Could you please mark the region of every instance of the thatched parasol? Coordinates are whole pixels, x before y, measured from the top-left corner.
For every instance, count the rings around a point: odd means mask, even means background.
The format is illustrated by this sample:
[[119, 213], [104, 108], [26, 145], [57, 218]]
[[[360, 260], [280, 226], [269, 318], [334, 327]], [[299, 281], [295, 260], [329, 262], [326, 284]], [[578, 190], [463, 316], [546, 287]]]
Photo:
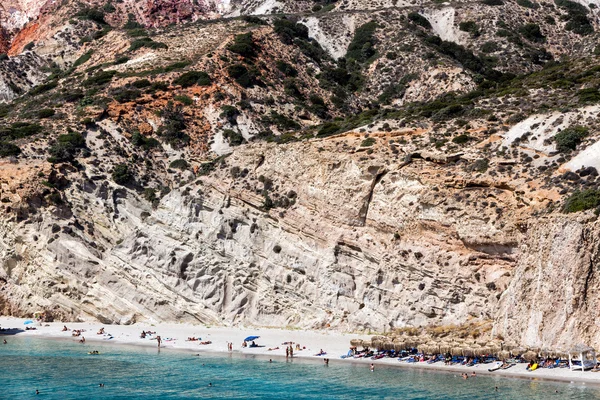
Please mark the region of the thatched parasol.
[[350, 345], [358, 347], [359, 346], [363, 346], [363, 340], [361, 339], [354, 339], [350, 340]]
[[397, 351], [401, 351], [405, 349], [405, 346], [403, 342], [401, 342], [395, 341], [397, 342], [393, 342], [394, 350]]
[[454, 356], [460, 356], [464, 355], [464, 350], [465, 350], [462, 346], [458, 346], [456, 347], [452, 347], [450, 351], [451, 355]]
[[464, 353], [464, 355], [472, 357], [480, 355], [482, 347], [476, 344], [474, 344], [469, 347], [466, 347]]
[[394, 349], [394, 345], [392, 341], [388, 341], [383, 343], [383, 349], [386, 350], [392, 350]]
[[383, 343], [385, 343], [381, 340], [372, 340], [371, 347], [378, 349], [382, 349], [383, 347]]
[[439, 348], [439, 352], [443, 354], [449, 353], [452, 347], [450, 343], [441, 341], [443, 342], [438, 343]]
[[504, 360], [510, 358], [510, 352], [505, 350], [502, 350], [498, 352], [497, 357], [502, 360]]
[[518, 346], [516, 343], [512, 342], [502, 342], [501, 345], [502, 350], [511, 351], [514, 349], [518, 348]]

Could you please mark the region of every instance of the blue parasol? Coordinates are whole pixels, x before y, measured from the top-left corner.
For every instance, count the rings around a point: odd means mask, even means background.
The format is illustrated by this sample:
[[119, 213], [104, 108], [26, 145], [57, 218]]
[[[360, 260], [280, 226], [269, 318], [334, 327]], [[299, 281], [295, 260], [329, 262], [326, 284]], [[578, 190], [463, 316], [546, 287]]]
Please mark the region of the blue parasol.
[[249, 336], [243, 340], [247, 342], [249, 341], [253, 341], [259, 338], [261, 336]]
[[31, 320], [26, 320], [25, 322], [24, 320], [24, 325], [32, 324], [35, 323]]

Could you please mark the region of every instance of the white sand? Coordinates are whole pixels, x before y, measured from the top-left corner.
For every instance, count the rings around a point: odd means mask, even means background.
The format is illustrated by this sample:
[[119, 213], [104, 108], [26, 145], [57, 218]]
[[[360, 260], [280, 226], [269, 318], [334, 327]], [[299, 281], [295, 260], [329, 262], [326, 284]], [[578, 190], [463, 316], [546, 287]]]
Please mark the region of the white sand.
[[[85, 345], [87, 350], [94, 350], [94, 342], [103, 342], [109, 344], [125, 344], [158, 347], [154, 336], [144, 339], [139, 338], [141, 331], [155, 331], [163, 340], [161, 350], [177, 349], [198, 353], [202, 352], [227, 353], [227, 342], [233, 342], [233, 353], [245, 355], [258, 355], [268, 358], [285, 357], [285, 346], [283, 342], [291, 341], [299, 344], [306, 349], [294, 352], [294, 357], [321, 362], [322, 357], [314, 356], [323, 348], [331, 362], [362, 364], [367, 368], [371, 362], [377, 367], [399, 367], [435, 370], [483, 375], [499, 375], [518, 378], [539, 379], [596, 384], [600, 384], [600, 373], [572, 371], [566, 368], [542, 369], [531, 372], [526, 371], [526, 364], [519, 364], [507, 370], [491, 372], [486, 371], [492, 364], [471, 367], [461, 366], [446, 366], [441, 363], [430, 364], [422, 363], [411, 364], [388, 358], [373, 361], [369, 359], [339, 359], [348, 352], [350, 339], [354, 338], [369, 339], [368, 335], [345, 334], [337, 332], [323, 332], [261, 328], [233, 328], [198, 326], [182, 324], [160, 324], [140, 323], [133, 325], [105, 325], [98, 323], [67, 323], [55, 322], [47, 324], [38, 324], [26, 325], [37, 329], [18, 333], [20, 337], [56, 338], [78, 342], [81, 337], [72, 337], [72, 330], [84, 329]], [[8, 317], [0, 317], [0, 328], [24, 328], [24, 319]], [[261, 336], [255, 343], [265, 347], [253, 348], [241, 348], [243, 339], [251, 335]], [[187, 337], [196, 337], [213, 343], [203, 346], [196, 341], [187, 341]], [[109, 341], [107, 335], [97, 335], [98, 329], [105, 327], [105, 332], [113, 336]], [[67, 326], [71, 331], [62, 332], [63, 325]], [[11, 337], [2, 335], [9, 343]], [[280, 349], [268, 350], [276, 347]]]

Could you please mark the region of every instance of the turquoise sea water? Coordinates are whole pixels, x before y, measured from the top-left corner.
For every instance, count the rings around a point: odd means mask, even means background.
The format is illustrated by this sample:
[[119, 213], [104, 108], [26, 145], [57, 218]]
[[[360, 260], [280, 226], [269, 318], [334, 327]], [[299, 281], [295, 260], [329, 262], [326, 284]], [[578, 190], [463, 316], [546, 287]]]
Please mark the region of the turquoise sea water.
[[[501, 399], [600, 399], [600, 388], [576, 384], [535, 381], [481, 376], [463, 381], [456, 373], [425, 372], [414, 369], [384, 368], [379, 366], [371, 373], [367, 365], [352, 365], [348, 363], [331, 363], [328, 367], [319, 363], [296, 359], [291, 362], [275, 359], [270, 364], [268, 359], [239, 356], [201, 354], [200, 358], [188, 353], [130, 346], [97, 344], [89, 342], [85, 345], [64, 341], [29, 338], [7, 337], [8, 345], [0, 345], [0, 399], [193, 399], [208, 398], [231, 399]], [[98, 349], [102, 355], [92, 356], [86, 352]], [[105, 383], [105, 388], [98, 387], [99, 383]], [[35, 396], [36, 388], [41, 392]]]

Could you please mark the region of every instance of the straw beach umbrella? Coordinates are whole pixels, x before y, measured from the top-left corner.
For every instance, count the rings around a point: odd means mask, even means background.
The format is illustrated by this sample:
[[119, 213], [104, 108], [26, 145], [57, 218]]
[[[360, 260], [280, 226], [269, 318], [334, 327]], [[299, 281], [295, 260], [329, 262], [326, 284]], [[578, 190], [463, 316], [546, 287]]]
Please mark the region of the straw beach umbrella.
[[363, 340], [361, 339], [353, 339], [351, 340], [350, 341], [350, 345], [356, 347], [363, 346]]
[[505, 350], [500, 350], [502, 351], [498, 352], [497, 357], [502, 360], [504, 360], [510, 358], [510, 352]]
[[439, 352], [443, 354], [450, 352], [452, 347], [450, 343], [441, 341], [438, 345], [439, 347]]

